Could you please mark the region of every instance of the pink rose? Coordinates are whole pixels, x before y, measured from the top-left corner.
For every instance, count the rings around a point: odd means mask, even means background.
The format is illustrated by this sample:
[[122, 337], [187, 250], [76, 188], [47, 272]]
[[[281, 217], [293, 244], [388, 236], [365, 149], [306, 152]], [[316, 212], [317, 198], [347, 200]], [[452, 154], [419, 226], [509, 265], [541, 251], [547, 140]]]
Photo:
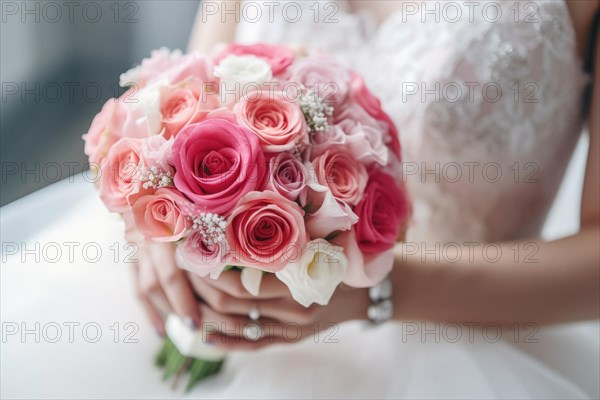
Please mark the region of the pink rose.
[[410, 205], [404, 192], [400, 190], [394, 179], [389, 175], [378, 169], [372, 169], [370, 173], [363, 200], [355, 207], [354, 211], [360, 219], [355, 226], [356, 238], [360, 250], [365, 253], [378, 253], [390, 249], [396, 241], [403, 224], [405, 224], [410, 213]]
[[308, 172], [302, 162], [291, 154], [286, 152], [282, 152], [272, 157], [269, 161], [269, 175], [266, 188], [271, 190], [277, 192], [288, 199], [294, 201], [299, 200], [301, 204], [305, 204], [308, 178]]
[[234, 265], [254, 267], [270, 272], [276, 272], [284, 268], [286, 264], [302, 254], [306, 246], [308, 239], [303, 220], [304, 211], [295, 203], [274, 192], [265, 191], [249, 193], [241, 199], [229, 218], [226, 230], [226, 238], [232, 251]]
[[157, 242], [173, 242], [182, 238], [188, 231], [191, 226], [191, 221], [188, 217], [193, 207], [186, 198], [176, 190], [171, 188], [163, 188], [157, 190], [154, 194], [142, 196], [133, 204], [132, 209], [134, 219], [137, 227], [147, 238]]
[[217, 95], [213, 94], [207, 94], [203, 89], [203, 83], [196, 79], [189, 79], [179, 84], [162, 88], [161, 93], [161, 97], [160, 110], [162, 118], [161, 123], [164, 129], [163, 134], [166, 138], [174, 137], [186, 126], [191, 123], [198, 122], [205, 118], [210, 112], [216, 110], [219, 106], [219, 101]]
[[348, 93], [350, 80], [350, 72], [335, 60], [321, 53], [318, 53], [298, 60], [289, 68], [286, 74], [286, 80], [292, 82], [298, 83], [316, 91], [317, 95], [328, 103], [333, 105], [340, 104], [344, 101]]
[[370, 115], [374, 118], [387, 124], [388, 130], [388, 134], [390, 138], [390, 148], [399, 159], [401, 156], [401, 150], [398, 132], [394, 123], [387, 113], [383, 111], [380, 101], [370, 92], [361, 76], [356, 73], [352, 73], [352, 77], [350, 87], [351, 98], [355, 100]]
[[367, 171], [364, 165], [354, 159], [351, 153], [347, 148], [340, 146], [332, 146], [322, 154], [315, 158], [312, 162], [316, 181], [321, 185], [328, 187], [333, 195], [338, 200], [353, 206], [357, 204], [361, 201], [368, 177]]
[[220, 243], [211, 245], [206, 245], [200, 233], [196, 231], [186, 238], [184, 242], [178, 245], [176, 251], [176, 257], [178, 266], [202, 277], [209, 276], [214, 279], [217, 279], [227, 263], [228, 259], [228, 252], [224, 241]]
[[234, 43], [226, 46], [214, 57], [214, 63], [217, 64], [224, 58], [230, 55], [235, 55], [239, 56], [248, 55], [253, 55], [266, 61], [270, 64], [274, 76], [277, 75], [285, 71], [292, 63], [294, 59], [294, 54], [293, 50], [285, 46], [270, 45], [264, 44], [259, 44], [247, 45]]
[[278, 152], [292, 150], [297, 143], [303, 143], [307, 141], [306, 124], [303, 114], [297, 102], [291, 102], [280, 92], [255, 92], [258, 96], [244, 96], [233, 108], [239, 122], [256, 134], [260, 141], [262, 149], [266, 152]]
[[140, 181], [140, 172], [147, 167], [142, 156], [141, 148], [143, 140], [139, 139], [126, 138], [122, 138], [110, 148], [108, 155], [103, 161], [101, 165], [100, 190], [100, 198], [109, 210], [115, 212], [122, 212], [128, 209], [129, 205], [135, 200], [131, 199], [136, 195], [145, 192]]
[[223, 118], [209, 118], [202, 122], [190, 125], [178, 134], [172, 148], [173, 161], [176, 168], [174, 183], [177, 188], [205, 211], [224, 215], [230, 211], [242, 196], [262, 186], [266, 170], [264, 156], [260, 149], [258, 138], [250, 131]]

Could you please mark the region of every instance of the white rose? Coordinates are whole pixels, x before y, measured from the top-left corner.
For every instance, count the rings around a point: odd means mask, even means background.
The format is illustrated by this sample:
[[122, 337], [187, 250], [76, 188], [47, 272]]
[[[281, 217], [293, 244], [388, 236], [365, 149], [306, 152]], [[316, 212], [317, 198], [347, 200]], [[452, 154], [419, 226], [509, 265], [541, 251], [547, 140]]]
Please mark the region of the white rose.
[[[270, 65], [264, 60], [252, 55], [245, 55], [241, 56], [233, 55], [229, 55], [220, 62], [214, 69], [214, 75], [220, 78], [228, 90], [240, 89], [244, 89], [244, 85], [251, 84], [256, 85], [260, 85], [272, 79], [272, 71]], [[239, 83], [239, 87], [235, 86]]]
[[348, 263], [342, 247], [333, 245], [323, 239], [315, 239], [309, 243], [298, 261], [288, 264], [283, 270], [276, 272], [276, 276], [288, 286], [294, 300], [306, 307], [310, 306], [313, 302], [322, 305], [327, 305], [336, 288], [343, 280]]

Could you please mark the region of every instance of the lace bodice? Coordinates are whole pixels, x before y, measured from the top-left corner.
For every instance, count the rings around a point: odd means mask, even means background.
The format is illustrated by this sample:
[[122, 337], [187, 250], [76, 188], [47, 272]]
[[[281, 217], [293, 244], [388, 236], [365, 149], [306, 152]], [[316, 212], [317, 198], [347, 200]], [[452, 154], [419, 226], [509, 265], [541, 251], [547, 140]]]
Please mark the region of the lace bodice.
[[362, 74], [371, 90], [377, 95], [399, 128], [408, 187], [414, 202], [414, 219], [408, 233], [408, 240], [431, 242], [505, 240], [534, 236], [539, 234], [582, 128], [582, 94], [588, 79], [576, 52], [575, 33], [564, 1], [528, 1], [481, 1], [477, 7], [471, 2], [413, 2], [393, 13], [380, 25], [367, 13], [351, 13], [346, 2], [295, 2], [292, 7], [275, 8], [270, 23], [266, 6], [259, 21], [242, 20], [236, 38], [242, 42], [262, 42], [296, 44], [311, 48], [322, 48]]

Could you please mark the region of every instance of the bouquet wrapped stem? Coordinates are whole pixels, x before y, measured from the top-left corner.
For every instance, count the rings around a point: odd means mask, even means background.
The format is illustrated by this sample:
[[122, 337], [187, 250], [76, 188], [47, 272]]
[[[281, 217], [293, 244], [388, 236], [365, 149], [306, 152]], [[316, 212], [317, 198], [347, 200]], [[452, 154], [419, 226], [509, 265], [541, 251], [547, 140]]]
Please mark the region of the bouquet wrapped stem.
[[167, 317], [166, 324], [167, 333], [160, 350], [155, 358], [156, 365], [163, 370], [163, 380], [173, 379], [173, 387], [175, 388], [184, 374], [189, 374], [185, 391], [189, 391], [196, 383], [219, 372], [224, 362], [225, 353], [210, 345], [205, 340], [207, 331], [203, 327], [199, 330], [192, 330], [176, 315], [172, 314]]
[[176, 388], [178, 382], [182, 374], [187, 372], [189, 375], [185, 390], [186, 392], [193, 388], [195, 384], [219, 372], [223, 364], [223, 360], [212, 361], [208, 360], [196, 359], [183, 355], [177, 348], [170, 338], [166, 337], [159, 352], [156, 356], [155, 362], [159, 368], [164, 369], [163, 380], [167, 380], [174, 377], [173, 388]]

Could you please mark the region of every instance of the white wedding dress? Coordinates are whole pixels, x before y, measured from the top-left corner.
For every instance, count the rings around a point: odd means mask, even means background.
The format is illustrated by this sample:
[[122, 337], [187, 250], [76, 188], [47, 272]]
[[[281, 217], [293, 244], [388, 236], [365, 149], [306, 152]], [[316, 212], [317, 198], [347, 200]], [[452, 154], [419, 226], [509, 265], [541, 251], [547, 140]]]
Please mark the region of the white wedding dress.
[[[426, 20], [398, 11], [377, 27], [369, 14], [351, 14], [343, 1], [323, 9], [315, 23], [314, 2], [301, 2], [302, 19], [286, 22], [277, 12], [272, 23], [264, 17], [257, 23], [241, 22], [237, 40], [295, 44], [323, 49], [359, 71], [400, 129], [404, 161], [413, 167], [407, 183], [414, 202], [414, 218], [406, 240], [421, 243], [506, 241], [539, 236], [554, 238], [576, 232], [578, 203], [586, 142], [581, 139], [549, 221], [545, 221], [582, 131], [582, 95], [588, 79], [576, 54], [573, 28], [564, 1], [530, 1], [519, 3], [521, 20], [535, 10], [534, 21], [514, 22], [513, 2], [495, 3], [502, 6], [503, 18], [494, 23], [482, 17], [480, 5], [470, 22], [466, 5], [456, 1], [464, 16], [454, 22]], [[2, 397], [112, 397], [160, 398], [178, 396], [162, 383], [150, 360], [159, 343], [135, 299], [128, 270], [123, 262], [115, 263], [114, 242], [121, 243], [120, 262], [129, 252], [121, 248], [122, 224], [103, 208], [92, 185], [79, 177], [56, 184], [2, 209], [2, 243], [25, 243], [28, 248], [66, 242], [97, 242], [103, 253], [97, 262], [89, 262], [77, 249], [73, 262], [50, 263], [47, 256], [36, 264], [30, 255], [3, 249], [2, 286]], [[528, 330], [515, 341], [514, 331], [506, 330], [498, 341], [495, 329], [469, 331], [465, 326], [459, 339], [454, 326], [416, 323], [389, 323], [369, 330], [359, 323], [343, 324], [335, 335], [285, 346], [274, 346], [258, 352], [231, 354], [221, 374], [199, 385], [189, 397], [216, 398], [321, 398], [325, 397], [418, 398], [599, 398], [600, 353], [598, 321]], [[51, 344], [48, 338], [54, 336], [52, 323], [80, 322], [71, 344], [64, 324], [60, 341]], [[41, 338], [5, 334], [5, 326], [33, 329], [38, 321]], [[87, 342], [94, 329], [84, 336], [80, 329], [87, 323], [97, 323], [103, 334], [96, 344]], [[137, 324], [136, 343], [126, 343], [126, 322]], [[497, 102], [491, 88], [486, 94], [482, 85], [496, 81], [504, 92]], [[471, 169], [472, 175], [456, 180], [456, 164], [464, 175]], [[470, 96], [467, 83], [480, 82]], [[440, 98], [435, 98], [436, 81], [440, 84]], [[324, 19], [334, 10], [336, 22]], [[437, 162], [439, 182], [433, 177]], [[115, 329], [121, 334], [115, 343]]]

